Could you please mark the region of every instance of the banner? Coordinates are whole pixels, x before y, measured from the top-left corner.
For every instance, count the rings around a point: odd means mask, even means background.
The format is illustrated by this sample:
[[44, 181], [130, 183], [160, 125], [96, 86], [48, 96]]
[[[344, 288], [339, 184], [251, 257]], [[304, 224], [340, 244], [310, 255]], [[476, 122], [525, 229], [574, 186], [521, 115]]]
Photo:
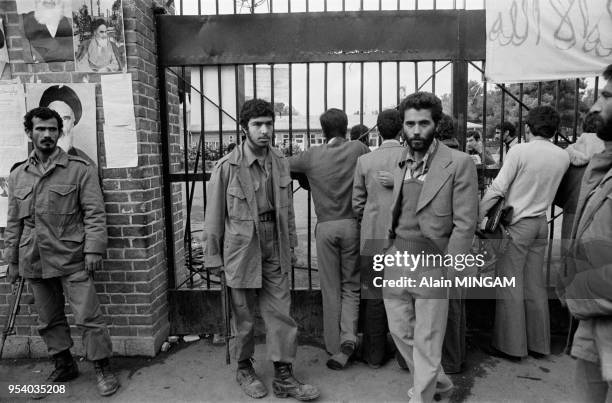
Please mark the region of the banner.
[[486, 76], [490, 81], [501, 83], [556, 80], [600, 75], [606, 66], [612, 63], [612, 0], [505, 0], [501, 1], [486, 1]]

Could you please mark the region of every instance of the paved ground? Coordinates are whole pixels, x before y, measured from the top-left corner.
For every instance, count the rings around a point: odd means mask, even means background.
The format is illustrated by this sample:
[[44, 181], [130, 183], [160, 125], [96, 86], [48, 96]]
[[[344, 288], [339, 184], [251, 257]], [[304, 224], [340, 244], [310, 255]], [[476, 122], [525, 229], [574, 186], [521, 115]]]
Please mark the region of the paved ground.
[[[207, 339], [188, 344], [182, 343], [153, 359], [139, 358], [115, 358], [114, 363], [122, 384], [121, 389], [111, 398], [99, 398], [95, 393], [94, 374], [89, 362], [79, 362], [82, 376], [69, 384], [66, 395], [49, 396], [45, 401], [79, 402], [88, 401], [125, 402], [187, 402], [250, 401], [235, 384], [233, 367], [225, 365], [223, 347], [213, 346]], [[452, 377], [457, 387], [452, 395], [442, 402], [573, 402], [572, 393], [573, 359], [560, 353], [562, 338], [555, 340], [555, 354], [539, 361], [529, 357], [518, 364], [485, 355], [480, 348], [486, 341], [481, 337], [472, 336], [470, 340], [468, 354], [468, 371]], [[411, 375], [391, 361], [378, 370], [373, 370], [361, 363], [355, 363], [345, 371], [331, 371], [325, 367], [327, 355], [319, 346], [303, 345], [299, 348], [296, 369], [296, 377], [318, 385], [322, 391], [321, 402], [407, 402], [406, 391], [411, 385]], [[51, 369], [47, 360], [4, 360], [0, 367], [0, 401], [25, 401], [8, 396], [7, 385], [13, 383], [40, 383]], [[255, 367], [269, 386], [274, 374], [270, 364], [264, 360], [265, 346], [257, 345]], [[271, 394], [261, 402], [281, 401]]]

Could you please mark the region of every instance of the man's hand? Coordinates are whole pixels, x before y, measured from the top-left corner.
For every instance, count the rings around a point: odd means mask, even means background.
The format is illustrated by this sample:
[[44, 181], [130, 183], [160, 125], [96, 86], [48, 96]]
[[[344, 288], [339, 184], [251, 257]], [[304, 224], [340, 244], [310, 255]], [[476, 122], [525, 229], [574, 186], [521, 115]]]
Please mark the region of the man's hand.
[[19, 268], [18, 263], [9, 263], [7, 275], [7, 280], [10, 284], [14, 284], [16, 283], [18, 278], [19, 278]]
[[382, 186], [389, 188], [393, 188], [394, 184], [394, 179], [393, 174], [387, 171], [377, 171], [377, 179]]
[[103, 268], [102, 256], [100, 254], [92, 253], [86, 253], [85, 256], [85, 268], [92, 277], [94, 273], [94, 272]]
[[219, 266], [215, 267], [208, 267], [207, 269], [210, 275], [213, 276], [220, 277], [220, 276], [223, 266]]

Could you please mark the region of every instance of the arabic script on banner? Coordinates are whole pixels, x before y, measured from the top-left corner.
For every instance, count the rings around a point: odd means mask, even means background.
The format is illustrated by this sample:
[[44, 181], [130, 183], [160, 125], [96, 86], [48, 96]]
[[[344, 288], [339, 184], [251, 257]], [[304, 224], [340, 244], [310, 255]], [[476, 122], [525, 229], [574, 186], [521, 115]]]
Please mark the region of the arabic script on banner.
[[496, 82], [520, 82], [564, 79], [599, 75], [608, 64], [612, 63], [612, 0], [513, 0], [511, 1], [486, 1], [486, 75], [489, 80]]

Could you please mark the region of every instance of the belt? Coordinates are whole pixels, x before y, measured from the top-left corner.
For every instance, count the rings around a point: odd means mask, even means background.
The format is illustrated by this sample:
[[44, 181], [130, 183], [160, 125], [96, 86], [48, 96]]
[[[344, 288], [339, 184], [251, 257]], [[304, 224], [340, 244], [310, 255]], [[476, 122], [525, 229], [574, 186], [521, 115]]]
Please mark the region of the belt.
[[276, 212], [273, 211], [269, 212], [263, 213], [259, 215], [259, 222], [270, 222], [275, 221], [275, 213]]

